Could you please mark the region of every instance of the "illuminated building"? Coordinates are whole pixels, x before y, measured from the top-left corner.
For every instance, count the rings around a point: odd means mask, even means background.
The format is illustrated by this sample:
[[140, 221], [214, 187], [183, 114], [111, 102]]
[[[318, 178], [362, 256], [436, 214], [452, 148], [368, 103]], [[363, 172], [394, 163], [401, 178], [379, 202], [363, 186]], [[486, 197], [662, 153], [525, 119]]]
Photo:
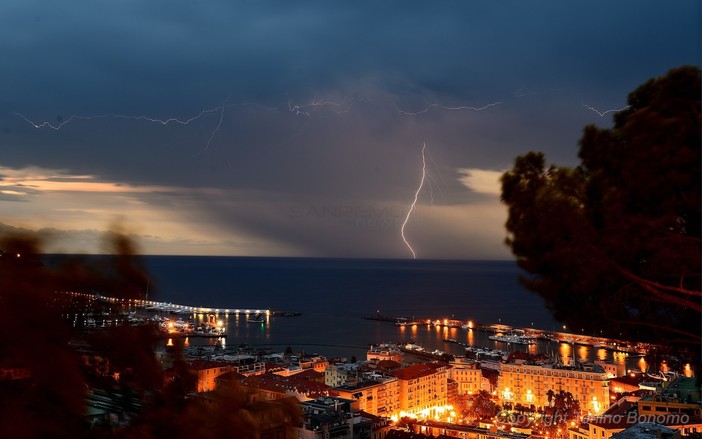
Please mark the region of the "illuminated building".
[[377, 376], [375, 379], [363, 381], [358, 383], [334, 387], [333, 390], [338, 393], [340, 397], [355, 401], [358, 409], [373, 415], [389, 417], [399, 412], [400, 408], [400, 381], [395, 377], [387, 377]]
[[331, 364], [327, 366], [324, 372], [325, 376], [324, 380], [325, 384], [334, 387], [357, 382], [359, 366], [359, 363], [339, 363], [337, 364]]
[[[662, 406], [648, 406], [651, 400], [656, 400], [656, 393], [653, 397], [649, 396], [640, 397], [632, 396], [623, 397], [613, 404], [603, 413], [584, 417], [582, 425], [569, 427], [568, 434], [568, 439], [607, 439], [615, 437], [638, 437], [636, 436], [618, 436], [619, 432], [627, 431], [633, 426], [648, 423], [655, 424], [679, 431], [684, 436], [702, 432], [702, 420], [696, 412], [678, 411], [681, 407], [673, 406], [665, 407], [667, 411], [661, 409]], [[663, 397], [658, 393], [659, 402], [663, 402]], [[699, 411], [699, 402], [696, 407]]]
[[283, 376], [292, 376], [309, 370], [313, 370], [320, 373], [325, 373], [325, 369], [329, 366], [328, 360], [322, 356], [306, 356], [302, 357], [292, 356], [287, 364], [278, 365], [273, 373]]
[[595, 364], [602, 366], [605, 371], [608, 375], [609, 378], [621, 377], [626, 375], [626, 368], [625, 364], [614, 363], [606, 361], [600, 360], [595, 360]]
[[478, 362], [464, 358], [457, 358], [449, 364], [452, 366], [449, 370], [449, 378], [457, 383], [457, 391], [458, 395], [476, 394], [482, 389], [483, 379], [483, 371], [478, 366]]
[[225, 373], [236, 370], [236, 366], [233, 364], [225, 362], [198, 360], [194, 360], [188, 363], [188, 371], [197, 377], [197, 384], [196, 389], [198, 393], [213, 390], [216, 388], [216, 378]]
[[329, 364], [328, 360], [325, 357], [318, 355], [314, 356], [308, 357], [303, 357], [299, 359], [299, 366], [303, 369], [312, 369], [320, 373], [324, 373], [326, 368]]
[[402, 364], [404, 357], [404, 353], [390, 346], [382, 344], [378, 346], [372, 346], [367, 352], [366, 357], [367, 361], [379, 361], [388, 360], [396, 362]]
[[368, 364], [368, 368], [374, 370], [378, 371], [380, 373], [386, 374], [390, 374], [394, 371], [399, 369], [403, 366], [399, 363], [391, 360], [382, 360], [375, 362], [371, 362]]
[[249, 355], [237, 355], [235, 356], [229, 356], [226, 360], [226, 364], [231, 365], [235, 371], [244, 376], [257, 375], [262, 374], [266, 372], [265, 364], [263, 361], [259, 361], [256, 357]]
[[425, 363], [406, 367], [398, 370], [393, 373], [398, 379], [400, 391], [399, 408], [400, 414], [415, 415], [429, 413], [433, 408], [447, 405], [447, 384], [450, 366], [445, 363]]
[[295, 376], [287, 377], [271, 373], [267, 373], [262, 375], [256, 375], [247, 377], [241, 382], [241, 386], [247, 391], [255, 395], [258, 400], [276, 400], [293, 396], [300, 401], [308, 401], [320, 397], [328, 397], [338, 395], [335, 391], [328, 386], [320, 382], [304, 379], [296, 379]]
[[620, 399], [601, 414], [585, 417], [581, 425], [569, 428], [568, 433], [569, 439], [608, 439], [613, 435], [625, 429], [631, 424], [630, 420], [636, 417], [636, 405], [637, 397], [626, 397]]
[[609, 385], [606, 372], [600, 366], [592, 364], [582, 364], [576, 367], [566, 367], [553, 364], [534, 364], [522, 360], [502, 364], [498, 381], [498, 395], [503, 402], [517, 403], [528, 406], [534, 405], [538, 407], [549, 406], [548, 391], [558, 392], [562, 391], [571, 393], [580, 403], [581, 410], [585, 413], [600, 414], [609, 407]]
[[640, 384], [644, 383], [648, 378], [645, 374], [632, 374], [610, 379], [610, 389], [614, 394], [618, 394], [636, 392], [641, 390]]

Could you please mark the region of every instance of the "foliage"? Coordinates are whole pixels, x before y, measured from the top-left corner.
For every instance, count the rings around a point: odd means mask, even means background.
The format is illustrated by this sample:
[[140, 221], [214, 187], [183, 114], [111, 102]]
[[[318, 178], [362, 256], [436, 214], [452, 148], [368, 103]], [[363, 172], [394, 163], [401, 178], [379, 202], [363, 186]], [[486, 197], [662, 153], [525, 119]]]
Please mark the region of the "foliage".
[[545, 408], [538, 424], [534, 426], [537, 431], [545, 432], [551, 437], [567, 437], [567, 428], [572, 421], [577, 421], [581, 413], [579, 401], [569, 392], [561, 391], [555, 392], [552, 390], [547, 391], [548, 404]]
[[588, 333], [663, 343], [695, 350], [699, 347], [702, 309], [700, 288], [701, 248], [700, 133], [700, 69], [691, 67], [672, 69], [666, 76], [649, 80], [628, 96], [629, 106], [615, 115], [612, 129], [585, 126], [579, 149], [580, 165], [574, 168], [547, 165], [544, 153], [531, 152], [516, 158], [513, 168], [502, 176], [502, 200], [508, 207], [507, 240], [520, 267], [529, 273], [520, 280], [529, 289], [541, 295], [556, 318]]
[[[224, 389], [206, 401], [191, 397], [195, 379], [185, 366], [180, 343], [172, 348], [173, 367], [168, 372], [169, 380], [155, 356], [156, 334], [150, 327], [118, 326], [88, 332], [77, 329], [65, 313], [85, 312], [91, 301], [71, 296], [62, 292], [98, 292], [115, 297], [139, 297], [145, 290], [147, 275], [136, 253], [134, 244], [120, 232], [109, 235], [113, 256], [100, 258], [67, 258], [55, 269], [42, 264], [41, 242], [31, 235], [0, 235], [0, 330], [5, 336], [0, 339], [0, 437], [23, 439], [39, 437], [62, 438], [155, 438], [159, 437], [182, 438], [259, 437], [262, 418], [279, 433], [285, 433], [285, 427], [297, 421], [298, 405], [284, 402], [258, 403], [250, 401], [241, 389]], [[117, 423], [89, 424], [85, 419], [87, 394], [94, 390], [88, 387], [105, 386], [100, 390], [115, 396], [116, 406], [123, 410]], [[109, 364], [110, 377], [94, 370], [100, 365]], [[77, 348], [91, 353], [91, 359], [84, 362]], [[8, 379], [7, 371], [20, 372], [15, 379]]]
[[548, 406], [545, 410], [545, 415], [551, 415], [553, 419], [558, 420], [564, 423], [578, 418], [580, 414], [580, 404], [578, 400], [574, 398], [570, 392], [566, 392], [562, 390], [555, 392], [552, 390], [547, 391]]
[[499, 407], [488, 391], [481, 390], [478, 394], [474, 395], [472, 404], [469, 409], [468, 413], [472, 418], [481, 419], [492, 419], [499, 411]]

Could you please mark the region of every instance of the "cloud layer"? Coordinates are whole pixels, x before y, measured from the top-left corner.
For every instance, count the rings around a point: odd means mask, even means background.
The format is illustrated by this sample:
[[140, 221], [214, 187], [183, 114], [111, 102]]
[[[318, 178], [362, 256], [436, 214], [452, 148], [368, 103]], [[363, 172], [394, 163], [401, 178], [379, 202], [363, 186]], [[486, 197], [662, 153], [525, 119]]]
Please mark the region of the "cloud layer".
[[114, 217], [122, 217], [145, 237], [144, 248], [151, 253], [242, 254], [359, 257], [410, 257], [400, 237], [400, 227], [421, 177], [421, 147], [426, 142], [428, 178], [406, 230], [421, 258], [509, 258], [502, 244], [504, 216], [494, 179], [518, 155], [530, 150], [545, 150], [549, 159], [562, 164], [575, 164], [578, 137], [586, 123], [609, 124], [612, 114], [605, 111], [626, 106], [626, 94], [645, 80], [682, 64], [699, 64], [699, 3], [687, 0], [670, 5], [655, 1], [579, 2], [560, 5], [549, 1], [440, 3], [396, 2], [165, 2], [110, 1], [55, 4], [39, 0], [9, 0], [0, 4], [0, 51], [10, 62], [0, 73], [4, 89], [0, 96], [0, 221], [36, 229], [89, 230], [105, 228]]

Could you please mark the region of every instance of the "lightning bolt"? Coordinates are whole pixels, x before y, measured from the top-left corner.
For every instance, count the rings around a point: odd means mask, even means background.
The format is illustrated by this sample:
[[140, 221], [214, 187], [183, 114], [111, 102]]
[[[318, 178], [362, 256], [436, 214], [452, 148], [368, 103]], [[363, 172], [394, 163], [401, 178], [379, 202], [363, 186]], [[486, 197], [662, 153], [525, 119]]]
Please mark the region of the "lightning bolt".
[[416, 205], [418, 198], [418, 196], [424, 184], [425, 179], [426, 175], [426, 163], [425, 154], [426, 144], [424, 143], [421, 150], [422, 156], [422, 174], [421, 178], [420, 183], [415, 193], [413, 202], [412, 202], [409, 210], [403, 223], [401, 227], [401, 235], [404, 242], [411, 252], [413, 256], [413, 259], [416, 259], [416, 253], [415, 251], [406, 238], [405, 233], [405, 227], [408, 222], [411, 215]]
[[619, 109], [612, 109], [601, 112], [598, 110], [581, 102], [582, 106], [596, 113], [601, 117], [605, 116], [607, 113], [614, 112], [619, 112], [627, 109], [631, 106], [629, 105]]
[[205, 115], [211, 113], [218, 111], [222, 111], [224, 106], [229, 104], [225, 104], [209, 109], [203, 109], [196, 115], [186, 119], [171, 118], [165, 119], [154, 118], [144, 115], [127, 115], [111, 113], [87, 116], [73, 115], [67, 119], [55, 125], [47, 121], [41, 122], [34, 122], [21, 113], [16, 112], [15, 115], [23, 119], [35, 128], [49, 128], [57, 131], [67, 124], [75, 120], [89, 120], [111, 118], [133, 120], [140, 120], [154, 123], [158, 123], [165, 126], [174, 123], [183, 125], [187, 125], [194, 121], [199, 119]]
[[332, 101], [315, 99], [308, 103], [298, 105], [294, 104], [288, 96], [288, 107], [289, 111], [295, 113], [296, 115], [309, 116], [311, 115], [309, 108], [324, 107], [328, 107], [337, 108], [333, 111], [338, 114], [347, 113], [356, 102], [369, 103], [371, 99], [367, 98], [357, 98], [353, 97], [345, 98], [340, 101]]
[[208, 150], [213, 139], [216, 134], [219, 130], [223, 122], [226, 105], [224, 103], [221, 107], [220, 116], [218, 123], [212, 132], [207, 142], [203, 151], [207, 151]]
[[460, 106], [452, 107], [446, 106], [436, 103], [431, 104], [421, 111], [413, 112], [402, 110], [396, 105], [394, 103], [393, 105], [399, 114], [411, 116], [419, 116], [426, 113], [435, 108], [452, 111], [460, 111], [464, 110], [481, 111], [499, 105], [503, 104], [503, 102], [499, 101], [485, 105], [481, 107], [469, 106]]
[[288, 107], [289, 111], [294, 113], [297, 115], [310, 116], [309, 112], [303, 110], [301, 106], [292, 104], [292, 100], [288, 98]]
[[46, 128], [52, 129], [57, 131], [69, 123], [76, 120], [90, 120], [110, 118], [118, 119], [143, 121], [151, 123], [155, 123], [165, 126], [176, 124], [185, 126], [204, 117], [209, 114], [219, 112], [220, 116], [218, 122], [212, 131], [205, 145], [202, 150], [195, 154], [196, 156], [208, 150], [215, 136], [220, 129], [224, 119], [225, 109], [232, 107], [238, 107], [255, 106], [269, 111], [278, 109], [278, 107], [267, 107], [261, 104], [248, 102], [242, 103], [228, 103], [229, 97], [221, 105], [211, 108], [204, 109], [195, 115], [185, 119], [181, 119], [173, 117], [162, 119], [152, 117], [145, 115], [130, 115], [110, 113], [86, 116], [80, 115], [72, 115], [68, 118], [60, 123], [54, 124], [48, 121], [40, 122], [36, 122], [30, 119], [21, 113], [17, 112], [15, 114], [37, 129]]
[[427, 183], [429, 184], [430, 194], [430, 203], [433, 207], [434, 203], [434, 193], [433, 195], [434, 185], [436, 185], [440, 195], [443, 199], [444, 195], [442, 188], [444, 184], [443, 178], [442, 180], [440, 169], [437, 163], [434, 159], [430, 151], [428, 151], [427, 154], [428, 158], [433, 165], [434, 168], [437, 172], [438, 180], [430, 170], [427, 170]]

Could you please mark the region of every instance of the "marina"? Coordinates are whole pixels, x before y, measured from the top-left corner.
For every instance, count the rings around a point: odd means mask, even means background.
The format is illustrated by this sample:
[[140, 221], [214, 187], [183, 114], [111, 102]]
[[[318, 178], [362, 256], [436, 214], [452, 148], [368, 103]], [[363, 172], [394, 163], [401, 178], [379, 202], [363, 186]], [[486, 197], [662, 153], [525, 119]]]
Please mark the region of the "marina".
[[[179, 305], [175, 303], [116, 298], [93, 295], [84, 295], [88, 300], [105, 304], [101, 312], [95, 312], [90, 316], [78, 313], [73, 324], [88, 329], [98, 329], [113, 325], [127, 324], [134, 325], [145, 323], [160, 325], [164, 338], [187, 338], [186, 342], [193, 346], [223, 344], [246, 344], [252, 346], [279, 346], [281, 350], [288, 346], [318, 346], [318, 352], [331, 356], [347, 357], [364, 355], [366, 350], [346, 348], [341, 346], [366, 346], [391, 340], [404, 340], [405, 344], [424, 345], [426, 353], [443, 352], [455, 356], [477, 357], [483, 360], [502, 357], [511, 352], [543, 353], [550, 356], [559, 355], [565, 359], [574, 356], [581, 361], [604, 360], [622, 364], [626, 362], [628, 368], [645, 370], [647, 366], [643, 356], [651, 346], [641, 344], [534, 328], [522, 328], [501, 324], [482, 324], [474, 321], [443, 318], [397, 318], [385, 315], [365, 317], [369, 324], [359, 324], [358, 320], [362, 315], [337, 311], [321, 314], [250, 308], [220, 308], [201, 306]], [[516, 343], [521, 339], [501, 338], [518, 335], [525, 343]], [[210, 320], [213, 325], [197, 328]], [[181, 329], [181, 321], [190, 325]], [[283, 318], [297, 315], [295, 319]], [[310, 327], [320, 328], [310, 332]], [[355, 328], [350, 333], [346, 328]], [[321, 338], [316, 335], [327, 334]]]
[[579, 345], [616, 352], [625, 353], [631, 356], [642, 356], [649, 352], [654, 346], [646, 343], [633, 343], [628, 341], [566, 332], [550, 331], [533, 328], [522, 328], [501, 324], [482, 324], [471, 321], [462, 321], [454, 319], [416, 318], [396, 317], [378, 314], [364, 317], [366, 319], [393, 323], [398, 326], [422, 326], [442, 328], [459, 328], [470, 331], [479, 331], [494, 334], [489, 336], [490, 340], [511, 345], [524, 345], [528, 346], [535, 345], [539, 340], [550, 342], [566, 343], [572, 345]]

